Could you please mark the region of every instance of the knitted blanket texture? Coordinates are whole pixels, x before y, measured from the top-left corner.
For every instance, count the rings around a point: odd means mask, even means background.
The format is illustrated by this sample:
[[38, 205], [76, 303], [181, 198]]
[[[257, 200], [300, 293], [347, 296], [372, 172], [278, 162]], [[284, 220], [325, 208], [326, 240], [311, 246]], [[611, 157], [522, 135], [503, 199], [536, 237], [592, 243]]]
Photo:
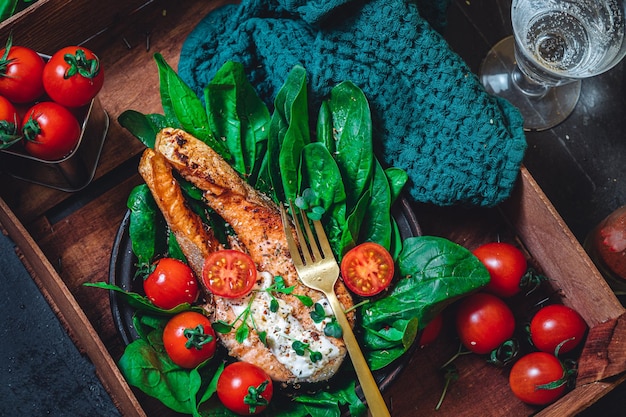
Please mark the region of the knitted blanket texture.
[[438, 0], [421, 0], [420, 4], [406, 0], [243, 0], [240, 4], [224, 6], [207, 15], [185, 40], [181, 53], [177, 72], [199, 96], [220, 67], [228, 60], [241, 62], [259, 95], [271, 109], [275, 97], [294, 65], [300, 64], [307, 70], [310, 111], [316, 112], [333, 87], [343, 81], [350, 80], [364, 92], [371, 106], [375, 150], [384, 164], [404, 169], [409, 175], [408, 193], [415, 201], [443, 205], [465, 205], [494, 206], [508, 197], [517, 177], [526, 147], [521, 115], [511, 104], [485, 92], [477, 78], [437, 31], [445, 22], [445, 4]]

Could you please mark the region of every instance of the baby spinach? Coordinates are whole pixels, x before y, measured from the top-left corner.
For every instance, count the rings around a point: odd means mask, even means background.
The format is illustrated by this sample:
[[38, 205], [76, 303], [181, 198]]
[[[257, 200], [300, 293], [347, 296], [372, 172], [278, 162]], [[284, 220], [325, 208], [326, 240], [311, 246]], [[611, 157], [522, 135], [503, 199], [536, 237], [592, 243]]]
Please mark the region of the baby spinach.
[[[489, 280], [489, 273], [482, 263], [467, 249], [446, 239], [432, 236], [421, 236], [406, 239], [397, 261], [400, 276], [402, 277], [387, 296], [361, 307], [362, 324], [365, 331], [364, 341], [366, 354], [373, 369], [379, 369], [392, 361], [397, 354], [407, 350], [407, 340], [397, 334], [392, 338], [388, 329], [409, 329], [412, 337], [416, 334], [408, 324], [415, 318], [422, 327], [447, 305], [456, 299], [469, 293], [487, 284]], [[391, 348], [397, 349], [394, 355], [389, 355], [385, 352]]]
[[168, 125], [167, 121], [163, 115], [155, 114], [146, 115], [134, 110], [127, 110], [118, 116], [118, 121], [120, 125], [127, 129], [145, 145], [150, 148], [154, 148], [157, 133]]
[[147, 394], [159, 399], [165, 405], [175, 411], [199, 417], [201, 405], [210, 399], [215, 391], [216, 384], [215, 380], [223, 368], [223, 363], [216, 361], [210, 361], [194, 369], [184, 369], [173, 363], [164, 350], [162, 343], [162, 334], [165, 321], [143, 320], [138, 320], [134, 323], [141, 328], [140, 333], [147, 336], [137, 339], [128, 345], [119, 361], [120, 369], [129, 383], [134, 386], [139, 388]]
[[361, 240], [366, 241], [373, 241], [378, 243], [387, 249], [391, 248], [393, 232], [392, 222], [394, 221], [391, 214], [391, 207], [393, 203], [391, 191], [388, 179], [382, 167], [376, 159], [374, 162], [374, 172], [373, 179], [371, 183], [371, 197], [369, 200], [369, 206], [367, 210], [368, 215], [364, 217], [360, 232]]
[[302, 66], [295, 66], [289, 73], [287, 79], [275, 98], [275, 109], [271, 119], [268, 146], [268, 165], [269, 173], [278, 201], [284, 201], [295, 200], [299, 190], [299, 177], [300, 153], [303, 147], [310, 142], [306, 77], [306, 72]]
[[349, 211], [355, 206], [369, 185], [372, 177], [374, 156], [372, 141], [372, 130], [370, 109], [366, 98], [362, 91], [351, 82], [345, 81], [332, 88], [328, 102], [332, 119], [332, 128], [335, 146], [334, 155], [342, 175], [346, 190], [348, 207]]
[[162, 245], [162, 238], [159, 232], [160, 228], [159, 225], [163, 224], [162, 215], [157, 206], [147, 185], [141, 184], [133, 189], [127, 201], [127, 205], [130, 210], [129, 229], [129, 233], [132, 237], [131, 241], [132, 249], [138, 260], [137, 268], [140, 273], [147, 271], [155, 255], [161, 251]]
[[209, 123], [207, 114], [201, 101], [191, 88], [187, 86], [184, 82], [159, 53], [155, 53], [154, 57], [158, 67], [160, 84], [160, 95], [165, 116], [171, 127], [179, 127], [205, 142], [226, 159], [230, 161], [230, 155], [227, 149], [221, 142], [217, 141], [213, 134], [209, 128]]
[[215, 137], [225, 141], [232, 157], [231, 166], [247, 179], [253, 186], [259, 174], [262, 160], [266, 150], [270, 119], [269, 111], [252, 86], [247, 80], [243, 65], [229, 60], [221, 67], [212, 80], [205, 88], [204, 93], [209, 125]]
[[126, 303], [137, 311], [158, 315], [170, 316], [177, 313], [193, 309], [200, 311], [202, 310], [187, 303], [183, 303], [171, 309], [164, 309], [157, 307], [146, 297], [137, 293], [127, 291], [115, 285], [103, 282], [94, 282], [96, 283], [86, 282], [83, 286], [94, 287], [114, 291], [118, 293]]

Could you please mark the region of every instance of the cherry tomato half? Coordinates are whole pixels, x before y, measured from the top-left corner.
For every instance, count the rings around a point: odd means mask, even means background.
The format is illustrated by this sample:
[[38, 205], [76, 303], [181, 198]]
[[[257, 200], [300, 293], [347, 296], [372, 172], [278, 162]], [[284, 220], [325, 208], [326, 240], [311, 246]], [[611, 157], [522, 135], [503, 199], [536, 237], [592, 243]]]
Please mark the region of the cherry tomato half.
[[13, 46], [10, 37], [7, 42], [6, 47], [0, 50], [0, 94], [15, 103], [25, 103], [34, 101], [44, 94], [44, 90], [42, 76], [45, 63], [42, 57], [37, 54], [37, 52], [29, 48], [20, 46]]
[[195, 275], [190, 267], [178, 259], [170, 258], [163, 258], [156, 261], [154, 269], [143, 282], [144, 291], [149, 300], [158, 307], [165, 309], [171, 309], [183, 303], [193, 303], [198, 298], [199, 292], [198, 284]]
[[358, 295], [367, 297], [376, 295], [390, 286], [394, 273], [394, 264], [393, 259], [389, 252], [382, 246], [373, 242], [365, 242], [354, 247], [345, 254], [341, 261], [341, 274], [343, 281], [350, 290]]
[[[566, 388], [566, 373], [561, 363], [554, 355], [544, 352], [532, 352], [522, 357], [512, 366], [509, 377], [509, 384], [512, 391], [517, 398], [526, 403], [536, 405], [545, 405], [553, 402], [562, 396]], [[555, 387], [540, 387], [543, 385], [550, 384], [554, 383]]]
[[22, 124], [22, 129], [25, 141], [25, 150], [32, 156], [45, 160], [51, 161], [58, 160], [68, 155], [76, 146], [80, 138], [80, 126], [74, 115], [66, 108], [54, 102], [41, 102], [36, 104], [27, 111]]
[[245, 362], [235, 362], [226, 366], [218, 379], [217, 386], [217, 394], [221, 402], [230, 410], [241, 415], [253, 415], [262, 412], [267, 406], [271, 400], [273, 395], [273, 385], [272, 381], [265, 371], [258, 366]]
[[88, 104], [100, 91], [104, 82], [104, 71], [97, 56], [91, 51], [81, 46], [69, 46], [61, 49], [53, 54], [43, 70], [43, 85], [48, 95], [55, 101], [67, 107], [78, 107]]
[[510, 297], [516, 294], [520, 291], [520, 282], [527, 270], [527, 261], [523, 253], [516, 247], [508, 243], [502, 242], [490, 242], [475, 249], [473, 253], [485, 266], [489, 272], [490, 276], [490, 281], [486, 287], [485, 290], [501, 297]]
[[456, 325], [458, 334], [464, 346], [473, 353], [485, 354], [490, 352], [512, 337], [515, 329], [515, 320], [512, 311], [503, 300], [492, 294], [479, 292], [468, 296], [459, 305], [456, 316]]
[[167, 323], [163, 332], [163, 339], [164, 347], [168, 355], [174, 363], [181, 367], [191, 369], [196, 367], [203, 362], [213, 357], [216, 349], [216, 340], [215, 333], [208, 318], [202, 314], [194, 311], [186, 311], [173, 316]]
[[556, 348], [560, 345], [558, 352], [559, 354], [571, 351], [581, 343], [587, 330], [588, 326], [579, 313], [567, 306], [559, 304], [553, 304], [541, 308], [533, 317], [530, 324], [530, 331], [531, 339], [535, 347], [540, 350], [549, 353], [556, 354]]
[[202, 279], [204, 284], [213, 294], [228, 298], [236, 298], [244, 296], [251, 291], [257, 279], [257, 273], [255, 264], [249, 255], [237, 250], [228, 249], [215, 252], [206, 257], [202, 272]]

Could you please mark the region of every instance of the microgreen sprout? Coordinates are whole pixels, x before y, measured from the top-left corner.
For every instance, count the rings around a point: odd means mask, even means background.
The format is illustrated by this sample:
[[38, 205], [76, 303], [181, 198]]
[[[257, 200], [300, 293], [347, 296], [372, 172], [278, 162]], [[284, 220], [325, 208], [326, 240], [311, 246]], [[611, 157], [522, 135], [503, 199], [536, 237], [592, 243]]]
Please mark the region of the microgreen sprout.
[[325, 324], [324, 330], [324, 334], [329, 337], [341, 338], [343, 336], [343, 332], [341, 327], [334, 316], [330, 315], [327, 315], [326, 311], [321, 303], [315, 303], [314, 308], [310, 313], [311, 319], [316, 323], [320, 323], [326, 319], [326, 318], [330, 318], [329, 322]]
[[322, 355], [319, 351], [314, 351], [310, 348], [310, 344], [297, 340], [292, 343], [292, 347], [295, 351], [298, 356], [304, 356], [308, 352], [310, 360], [314, 363], [322, 359]]
[[302, 193], [302, 195], [297, 197], [294, 202], [297, 207], [303, 210], [307, 213], [307, 217], [311, 220], [315, 221], [320, 220], [325, 212], [325, 210], [319, 197], [315, 194], [314, 190], [310, 188], [306, 188]]

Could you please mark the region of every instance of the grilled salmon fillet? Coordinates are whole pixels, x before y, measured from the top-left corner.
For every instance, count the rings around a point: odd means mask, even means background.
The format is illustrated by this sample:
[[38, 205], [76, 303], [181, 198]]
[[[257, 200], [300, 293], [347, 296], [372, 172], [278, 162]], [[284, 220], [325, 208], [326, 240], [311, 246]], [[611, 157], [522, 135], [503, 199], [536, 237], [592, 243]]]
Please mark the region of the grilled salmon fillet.
[[[257, 290], [247, 297], [234, 300], [215, 296], [215, 320], [233, 323], [250, 304], [250, 334], [242, 344], [236, 340], [234, 331], [219, 336], [232, 356], [264, 368], [274, 380], [291, 383], [324, 381], [335, 375], [347, 352], [343, 340], [325, 336], [322, 325], [313, 321], [310, 315], [311, 310], [292, 294], [304, 295], [321, 304], [331, 313], [323, 294], [301, 284], [290, 256], [283, 228], [279, 209], [273, 201], [252, 187], [218, 154], [206, 144], [182, 130], [167, 128], [157, 134], [155, 150], [165, 158], [169, 164], [185, 178], [203, 191], [207, 205], [231, 225], [241, 245], [254, 261], [260, 274]], [[272, 285], [273, 277], [281, 276], [287, 286], [295, 286], [293, 294], [269, 293], [263, 290]], [[322, 352], [322, 360], [311, 361], [309, 355], [297, 355], [292, 346], [294, 339], [309, 345], [311, 351]], [[342, 282], [338, 281], [336, 288], [337, 296], [346, 310], [353, 305], [352, 299]], [[280, 307], [274, 314], [268, 309], [272, 298], [279, 300]], [[259, 331], [267, 335], [266, 344], [259, 337]], [[350, 312], [348, 320], [354, 321], [354, 313]]]

